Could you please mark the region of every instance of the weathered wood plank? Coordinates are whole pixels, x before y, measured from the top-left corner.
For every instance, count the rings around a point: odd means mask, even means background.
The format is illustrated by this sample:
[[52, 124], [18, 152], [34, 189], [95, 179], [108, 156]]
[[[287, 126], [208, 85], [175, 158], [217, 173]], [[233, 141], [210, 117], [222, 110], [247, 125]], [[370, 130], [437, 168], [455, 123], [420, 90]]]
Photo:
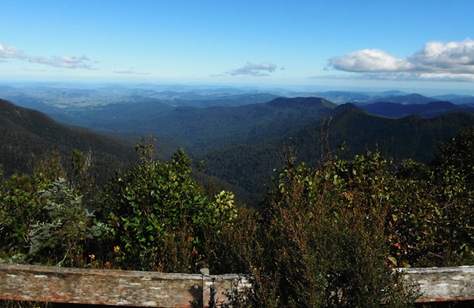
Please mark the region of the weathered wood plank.
[[474, 301], [474, 266], [459, 266], [461, 267], [421, 268], [415, 268], [399, 269], [404, 275], [405, 279], [418, 285], [421, 295], [417, 300], [418, 303], [449, 302], [470, 301]]
[[[227, 302], [226, 294], [234, 287], [250, 287], [245, 279], [241, 280], [243, 276], [234, 274], [224, 275], [184, 274], [111, 270], [80, 269], [25, 265], [0, 265], [0, 299], [6, 300], [33, 301], [104, 305], [150, 307], [180, 307], [207, 306], [213, 297], [218, 305]], [[421, 303], [459, 301], [474, 301], [474, 266], [443, 268], [421, 268], [399, 269], [407, 280], [418, 285], [421, 295], [417, 302]]]
[[101, 270], [49, 267], [45, 266], [17, 265], [0, 265], [0, 298], [6, 300], [13, 300], [104, 305], [149, 307], [190, 307], [194, 304], [202, 305], [202, 293], [203, 275], [182, 274], [112, 270]]

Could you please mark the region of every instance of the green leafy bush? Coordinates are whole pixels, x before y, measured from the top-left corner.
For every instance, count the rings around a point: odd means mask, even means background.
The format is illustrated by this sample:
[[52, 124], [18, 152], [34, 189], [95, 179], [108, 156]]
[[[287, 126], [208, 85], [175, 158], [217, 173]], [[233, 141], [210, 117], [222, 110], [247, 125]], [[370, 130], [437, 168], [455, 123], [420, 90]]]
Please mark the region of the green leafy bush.
[[473, 190], [468, 188], [464, 177], [456, 170], [450, 166], [431, 168], [412, 161], [406, 161], [398, 168], [396, 186], [392, 194], [393, 204], [391, 208], [391, 215], [388, 222], [392, 228], [388, 238], [391, 243], [392, 253], [398, 261], [395, 265], [404, 266], [442, 266], [470, 264], [474, 261], [473, 254], [474, 253], [472, 239], [474, 237], [472, 216], [473, 204]]
[[8, 256], [10, 261], [55, 264], [74, 265], [81, 256], [83, 243], [89, 237], [89, 228], [92, 222], [91, 217], [83, 206], [81, 196], [67, 184], [66, 180], [62, 178], [49, 182], [35, 177], [19, 176], [14, 176], [2, 183], [0, 195], [0, 234], [2, 239], [0, 244], [2, 252]]
[[192, 177], [189, 158], [181, 151], [177, 151], [170, 161], [159, 161], [148, 158], [142, 159], [140, 163], [119, 175], [111, 182], [104, 194], [101, 214], [112, 231], [112, 236], [110, 240], [110, 251], [114, 250], [115, 262], [125, 268], [138, 268], [151, 270], [192, 272], [199, 270], [200, 262], [204, 260], [206, 256], [203, 243], [205, 229], [211, 228], [215, 232], [219, 232], [234, 221], [236, 213], [232, 193], [224, 191], [216, 195], [213, 199], [209, 199]]

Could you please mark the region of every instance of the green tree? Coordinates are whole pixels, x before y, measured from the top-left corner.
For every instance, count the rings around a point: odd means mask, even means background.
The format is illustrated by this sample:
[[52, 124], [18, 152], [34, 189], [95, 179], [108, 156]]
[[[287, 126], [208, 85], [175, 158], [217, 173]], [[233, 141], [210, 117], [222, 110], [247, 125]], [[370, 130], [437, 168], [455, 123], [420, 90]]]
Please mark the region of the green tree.
[[207, 257], [203, 247], [205, 229], [212, 228], [216, 233], [234, 220], [236, 211], [234, 207], [233, 194], [228, 192], [218, 193], [213, 199], [209, 199], [194, 180], [191, 174], [190, 159], [181, 151], [177, 151], [170, 161], [157, 161], [147, 157], [140, 159], [138, 164], [116, 177], [109, 185], [105, 192], [103, 200], [102, 215], [113, 231], [109, 249], [120, 266], [128, 268], [138, 268], [151, 270], [191, 272], [197, 271]]

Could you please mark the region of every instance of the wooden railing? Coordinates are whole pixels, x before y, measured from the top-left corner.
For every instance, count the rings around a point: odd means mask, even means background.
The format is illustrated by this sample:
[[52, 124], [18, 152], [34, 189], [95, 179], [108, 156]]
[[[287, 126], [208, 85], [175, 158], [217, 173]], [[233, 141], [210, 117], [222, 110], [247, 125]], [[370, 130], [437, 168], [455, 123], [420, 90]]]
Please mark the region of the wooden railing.
[[[250, 287], [243, 276], [235, 274], [221, 275], [208, 275], [204, 270], [202, 274], [187, 274], [110, 270], [81, 269], [25, 265], [0, 265], [0, 300], [31, 301], [42, 302], [87, 304], [121, 306], [152, 307], [204, 307], [213, 302], [218, 306], [226, 302], [228, 293], [234, 288], [241, 288]], [[474, 301], [474, 266], [463, 266], [465, 267], [399, 269], [406, 279], [418, 285], [421, 296], [416, 300], [420, 303], [460, 301]]]
[[418, 286], [420, 295], [417, 300], [418, 303], [429, 303], [474, 301], [474, 266], [459, 266], [461, 267], [419, 268], [411, 268], [397, 269], [404, 274], [404, 278]]

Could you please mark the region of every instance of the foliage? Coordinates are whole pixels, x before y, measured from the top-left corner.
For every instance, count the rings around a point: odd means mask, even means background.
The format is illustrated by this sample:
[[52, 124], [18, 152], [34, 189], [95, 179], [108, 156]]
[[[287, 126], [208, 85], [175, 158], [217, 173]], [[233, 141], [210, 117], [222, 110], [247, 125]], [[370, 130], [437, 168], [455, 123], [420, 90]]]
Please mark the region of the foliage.
[[464, 177], [471, 190], [474, 186], [474, 126], [461, 131], [458, 135], [442, 145], [440, 153], [435, 161], [442, 169], [450, 166], [458, 172]]
[[260, 250], [260, 243], [256, 241], [259, 221], [258, 214], [254, 209], [242, 207], [238, 209], [237, 214], [232, 224], [230, 224], [217, 233], [211, 228], [206, 228], [205, 237], [205, 248], [207, 252], [209, 269], [211, 273], [246, 273], [249, 271], [248, 264], [248, 260], [257, 257]]
[[472, 227], [473, 191], [466, 186], [465, 179], [451, 167], [442, 168], [431, 168], [413, 161], [405, 161], [399, 168], [397, 172], [397, 181], [392, 198], [393, 202], [389, 223], [394, 231], [389, 236], [393, 256], [398, 260], [393, 264], [405, 266], [441, 266], [467, 264], [472, 263], [474, 250], [472, 239], [474, 235]]
[[148, 157], [143, 157], [136, 166], [119, 175], [110, 183], [103, 197], [102, 216], [112, 231], [111, 244], [115, 251], [116, 262], [123, 267], [130, 268], [139, 266], [139, 268], [166, 271], [180, 271], [184, 272], [195, 271], [199, 269], [199, 262], [205, 258], [204, 244], [204, 229], [211, 228], [214, 232], [218, 232], [231, 223], [235, 217], [234, 198], [232, 193], [223, 191], [219, 193], [212, 199], [208, 198], [191, 176], [190, 161], [182, 151], [177, 151], [170, 161], [156, 161]]
[[73, 265], [82, 253], [82, 245], [88, 236], [88, 228], [91, 223], [91, 217], [83, 206], [81, 197], [73, 188], [69, 187], [65, 179], [61, 178], [51, 181], [46, 181], [40, 178], [23, 176], [14, 176], [1, 184], [0, 201], [0, 245], [2, 253], [6, 253], [9, 260], [17, 262], [31, 262], [36, 263]]
[[57, 151], [47, 159], [37, 161], [32, 175], [0, 175], [0, 258], [4, 261], [95, 267], [136, 269], [172, 272], [198, 272], [201, 267], [209, 267], [212, 273], [240, 272], [248, 274], [253, 287], [251, 291], [234, 297], [236, 306], [262, 306], [375, 307], [383, 303], [394, 307], [409, 304], [414, 295], [410, 286], [404, 285], [392, 268], [403, 266], [442, 266], [474, 263], [472, 207], [474, 200], [473, 177], [474, 130], [467, 130], [444, 145], [435, 161], [428, 165], [413, 160], [391, 161], [377, 151], [355, 156], [350, 159], [330, 158], [315, 167], [290, 159], [275, 179], [272, 188], [257, 210], [237, 207], [234, 194], [221, 189], [208, 194], [195, 179], [189, 158], [181, 151], [177, 151], [169, 161], [156, 160], [153, 147], [148, 144], [139, 144], [136, 149], [140, 157], [136, 164], [116, 174], [106, 185], [100, 186], [91, 174], [92, 154], [75, 151], [65, 168], [65, 158]]
[[[395, 306], [403, 306], [412, 300], [412, 293], [402, 283], [398, 276], [391, 270], [388, 260], [388, 244], [384, 235], [386, 231], [385, 217], [388, 211], [386, 184], [382, 174], [385, 161], [376, 155], [369, 157], [358, 156], [353, 163], [340, 160], [329, 162], [319, 169], [311, 169], [303, 164], [296, 166], [290, 165], [284, 169], [276, 182], [274, 190], [265, 203], [262, 212], [253, 256], [246, 260], [254, 287], [252, 291], [244, 295], [244, 305], [274, 307], [286, 306], [293, 307], [377, 307], [383, 302]], [[350, 178], [350, 174], [358, 176]]]
[[[339, 306], [356, 307], [379, 306], [380, 302], [390, 303], [390, 306], [404, 306], [413, 300], [415, 295], [409, 286], [404, 286], [391, 268], [398, 266], [441, 266], [467, 264], [473, 263], [472, 230], [472, 190], [465, 172], [459, 166], [465, 167], [470, 156], [466, 155], [462, 158], [456, 155], [459, 146], [452, 147], [448, 143], [442, 155], [459, 158], [461, 162], [430, 166], [408, 160], [398, 164], [385, 159], [378, 152], [355, 156], [353, 160], [331, 159], [315, 170], [303, 164], [296, 165], [291, 161], [275, 182], [273, 191], [262, 205], [255, 228], [238, 226], [250, 236], [245, 241], [236, 230], [232, 230], [229, 237], [221, 237], [221, 250], [226, 252], [222, 255], [236, 265], [238, 270], [245, 268], [249, 275], [254, 288], [250, 292], [234, 295], [235, 304], [245, 306]], [[464, 138], [460, 150], [469, 143]]]
[[474, 244], [472, 240], [474, 237], [474, 217], [473, 213], [474, 203], [474, 126], [463, 131], [441, 147], [441, 152], [435, 163], [436, 176], [435, 181], [436, 186], [440, 188], [442, 197], [439, 201], [443, 205], [443, 224], [448, 232], [444, 234], [444, 239], [449, 238], [450, 240], [445, 242], [449, 249], [449, 253], [456, 259], [456, 263], [467, 262], [471, 264], [474, 263]]
[[31, 302], [19, 301], [0, 301], [0, 303], [1, 307], [8, 308], [45, 308], [54, 307], [54, 304], [46, 303]]

